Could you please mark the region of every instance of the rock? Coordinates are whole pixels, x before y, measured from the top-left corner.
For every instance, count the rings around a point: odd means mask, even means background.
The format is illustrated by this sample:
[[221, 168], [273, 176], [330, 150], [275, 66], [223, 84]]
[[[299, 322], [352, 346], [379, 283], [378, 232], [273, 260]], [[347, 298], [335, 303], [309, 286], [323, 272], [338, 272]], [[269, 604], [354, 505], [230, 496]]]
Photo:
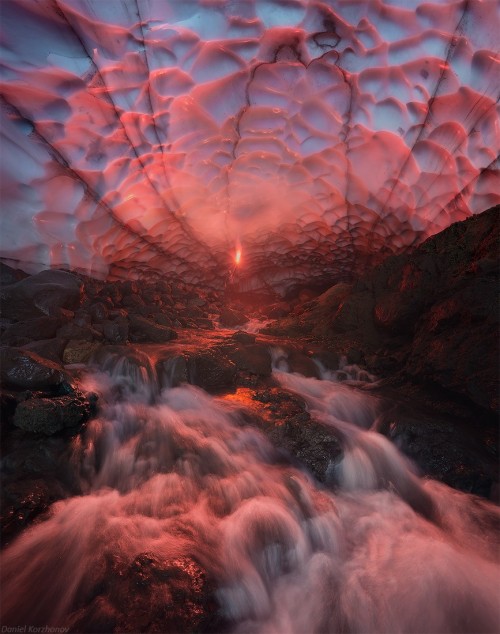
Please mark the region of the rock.
[[498, 290], [497, 281], [494, 279], [482, 281], [478, 280], [465, 286], [450, 297], [432, 306], [420, 320], [405, 366], [405, 371], [419, 381], [431, 381], [468, 398], [482, 407], [494, 411], [498, 411], [500, 386], [498, 376], [499, 347], [497, 313], [494, 307]]
[[188, 365], [188, 372], [189, 382], [209, 391], [215, 391], [233, 386], [236, 372], [236, 366], [222, 351], [216, 348], [212, 348], [200, 353], [189, 356]]
[[61, 338], [56, 337], [50, 339], [35, 341], [20, 347], [25, 350], [32, 352], [46, 359], [53, 361], [58, 364], [61, 364], [63, 360], [63, 352], [66, 345], [66, 340]]
[[263, 409], [267, 424], [262, 429], [279, 450], [285, 450], [302, 465], [308, 468], [319, 481], [328, 484], [334, 485], [334, 467], [340, 461], [342, 454], [340, 441], [333, 428], [312, 419], [307, 410], [305, 402], [298, 396], [278, 388], [271, 388], [255, 393], [253, 398], [263, 404]]
[[61, 307], [74, 311], [79, 305], [82, 294], [82, 282], [73, 274], [58, 270], [46, 270], [0, 289], [0, 300], [2, 316], [19, 321], [45, 316], [59, 316]]
[[431, 417], [420, 412], [418, 416], [399, 413], [384, 422], [379, 430], [386, 435], [409, 457], [417, 464], [423, 474], [441, 481], [454, 488], [488, 498], [492, 495], [494, 485], [498, 477], [497, 461], [494, 454], [486, 450], [487, 445], [494, 446], [496, 430], [485, 426], [479, 430], [471, 430], [461, 422], [451, 419]]
[[249, 318], [243, 313], [225, 306], [220, 313], [220, 322], [222, 326], [231, 327], [241, 325], [247, 322]]
[[70, 340], [64, 348], [63, 359], [64, 364], [74, 364], [87, 363], [95, 351], [100, 348], [101, 344], [87, 341], [85, 340]]
[[63, 325], [57, 332], [57, 336], [68, 340], [73, 339], [91, 341], [103, 339], [103, 335], [97, 330], [91, 326], [78, 326], [75, 322], [71, 322]]
[[319, 378], [320, 374], [319, 368], [314, 362], [312, 358], [301, 352], [295, 349], [290, 349], [288, 352], [288, 356], [287, 361], [291, 372], [296, 372], [306, 377]]
[[159, 313], [155, 314], [154, 319], [155, 322], [160, 325], [165, 326], [172, 326], [172, 320], [169, 316], [164, 313]]
[[129, 309], [135, 309], [145, 307], [145, 303], [141, 296], [135, 293], [133, 294], [124, 295], [122, 299], [121, 304], [125, 307]]
[[161, 389], [167, 387], [177, 387], [183, 383], [188, 383], [188, 366], [186, 357], [183, 355], [177, 355], [167, 358], [159, 359], [156, 364], [156, 371]]
[[69, 378], [60, 365], [39, 356], [33, 352], [16, 348], [1, 347], [0, 352], [0, 374], [2, 383], [15, 389], [22, 390], [39, 390], [57, 393], [64, 391], [69, 383]]
[[29, 276], [24, 272], [19, 269], [15, 269], [9, 266], [2, 262], [0, 262], [0, 286], [6, 286], [17, 282]]
[[123, 317], [119, 317], [113, 321], [104, 321], [102, 325], [103, 327], [103, 334], [107, 342], [116, 344], [125, 343], [128, 341], [129, 333], [129, 323], [127, 319]]
[[176, 332], [167, 326], [160, 325], [151, 320], [141, 316], [131, 315], [130, 318], [130, 340], [137, 343], [144, 342], [164, 343], [176, 338], [178, 336]]
[[60, 317], [54, 317], [45, 316], [17, 322], [8, 327], [4, 332], [1, 338], [2, 344], [12, 346], [21, 346], [35, 340], [48, 339], [55, 337], [58, 330], [64, 322], [64, 319]]
[[194, 320], [197, 327], [207, 330], [214, 330], [215, 328], [214, 323], [211, 319], [199, 317]]
[[2, 488], [2, 544], [6, 546], [8, 540], [13, 538], [24, 528], [32, 523], [38, 516], [47, 511], [51, 503], [63, 496], [63, 490], [57, 481], [39, 478], [35, 479], [20, 480], [4, 484]]
[[49, 398], [32, 398], [18, 404], [13, 419], [13, 424], [23, 430], [34, 433], [41, 433], [47, 435], [51, 435], [68, 427], [74, 427], [88, 418], [90, 413], [89, 403], [82, 396], [74, 395]]
[[102, 322], [108, 318], [109, 308], [104, 302], [96, 302], [90, 306], [89, 311], [90, 316], [93, 322]]
[[228, 351], [228, 355], [232, 362], [234, 362], [238, 370], [243, 370], [262, 377], [269, 377], [272, 371], [271, 356], [268, 347], [261, 344], [250, 344], [248, 345], [236, 345]]
[[237, 331], [231, 335], [231, 339], [233, 339], [243, 344], [251, 344], [255, 343], [256, 339], [256, 336], [250, 333], [249, 333], [242, 331]]

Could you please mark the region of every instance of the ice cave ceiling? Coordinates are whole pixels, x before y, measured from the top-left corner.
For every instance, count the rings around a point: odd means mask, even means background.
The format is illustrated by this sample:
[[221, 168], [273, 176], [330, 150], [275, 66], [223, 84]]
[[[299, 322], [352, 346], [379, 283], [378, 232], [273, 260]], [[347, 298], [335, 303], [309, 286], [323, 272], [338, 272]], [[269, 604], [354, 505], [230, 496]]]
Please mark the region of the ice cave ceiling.
[[498, 171], [500, 62], [499, 51], [500, 15], [498, 1], [340, 0], [1, 0], [2, 50], [1, 193], [3, 258], [29, 271], [56, 265], [102, 276], [138, 275], [150, 270], [178, 275], [189, 282], [222, 287], [235, 266], [235, 251], [242, 249], [238, 277], [242, 288], [289, 288], [306, 280], [336, 280], [364, 270], [386, 254], [409, 248], [454, 222], [500, 202]]

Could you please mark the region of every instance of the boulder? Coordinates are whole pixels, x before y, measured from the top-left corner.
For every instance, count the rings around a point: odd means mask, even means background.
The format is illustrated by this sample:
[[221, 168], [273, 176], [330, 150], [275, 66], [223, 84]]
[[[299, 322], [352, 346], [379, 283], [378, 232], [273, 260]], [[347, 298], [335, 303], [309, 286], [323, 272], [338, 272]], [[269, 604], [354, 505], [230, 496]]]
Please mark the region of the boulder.
[[169, 357], [159, 359], [156, 364], [156, 372], [159, 382], [161, 388], [172, 387], [177, 387], [183, 383], [188, 383], [188, 367], [187, 358], [183, 355], [180, 354]]
[[27, 432], [51, 435], [68, 427], [74, 427], [88, 418], [90, 414], [90, 405], [84, 397], [77, 395], [69, 395], [51, 398], [31, 398], [18, 404], [13, 419], [13, 425]]
[[69, 383], [69, 378], [60, 365], [41, 357], [33, 352], [17, 348], [1, 347], [0, 352], [0, 374], [2, 383], [14, 389], [23, 390], [37, 390], [55, 392], [64, 391]]
[[237, 331], [231, 335], [231, 339], [233, 339], [243, 344], [251, 344], [255, 343], [257, 337], [253, 334], [242, 331]]
[[64, 348], [63, 357], [63, 362], [66, 364], [74, 364], [87, 363], [95, 352], [100, 348], [101, 344], [84, 340], [70, 340]]
[[79, 278], [68, 272], [57, 270], [46, 270], [0, 289], [0, 303], [3, 317], [19, 321], [45, 316], [59, 316], [61, 307], [74, 311], [81, 302], [83, 284]]
[[61, 338], [56, 337], [49, 339], [44, 339], [37, 341], [31, 342], [22, 346], [22, 349], [32, 352], [46, 359], [53, 361], [58, 364], [63, 363], [63, 354], [66, 344], [66, 340]]
[[2, 344], [10, 346], [21, 346], [35, 340], [50, 339], [55, 337], [58, 330], [64, 322], [64, 319], [59, 316], [55, 317], [49, 316], [35, 318], [17, 322], [7, 327], [1, 337]]
[[248, 345], [236, 344], [228, 351], [228, 355], [232, 362], [234, 362], [238, 370], [243, 370], [262, 377], [270, 377], [272, 370], [271, 359], [271, 355], [267, 346], [259, 344], [250, 344]]
[[160, 325], [150, 319], [136, 315], [130, 315], [130, 340], [136, 343], [145, 343], [149, 342], [158, 343], [164, 343], [176, 338], [178, 336], [176, 332], [169, 327]]
[[123, 317], [119, 317], [113, 321], [107, 320], [102, 323], [103, 333], [104, 337], [107, 342], [116, 344], [125, 343], [128, 341], [129, 333], [129, 323], [127, 319]]
[[17, 282], [29, 276], [27, 274], [19, 269], [15, 269], [9, 266], [2, 262], [0, 262], [0, 286], [6, 286]]
[[220, 325], [227, 327], [232, 327], [244, 324], [250, 319], [243, 313], [228, 307], [223, 307], [220, 313]]
[[188, 362], [188, 372], [189, 382], [209, 391], [216, 391], [233, 386], [236, 372], [236, 365], [219, 349], [213, 348], [190, 356]]

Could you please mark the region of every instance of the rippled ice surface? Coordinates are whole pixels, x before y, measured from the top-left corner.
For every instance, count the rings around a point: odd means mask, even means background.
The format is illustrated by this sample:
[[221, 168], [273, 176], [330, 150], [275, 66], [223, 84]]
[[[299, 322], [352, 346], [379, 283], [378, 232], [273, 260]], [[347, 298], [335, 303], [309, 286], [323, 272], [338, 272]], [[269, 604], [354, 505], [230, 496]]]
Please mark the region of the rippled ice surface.
[[[67, 625], [101, 593], [116, 604], [127, 603], [127, 596], [115, 597], [110, 589], [114, 587], [106, 561], [132, 562], [140, 553], [153, 553], [165, 561], [187, 556], [200, 564], [215, 581], [216, 598], [231, 630], [238, 633], [411, 632], [496, 632], [499, 628], [498, 508], [487, 502], [432, 481], [421, 482], [408, 461], [386, 439], [370, 429], [378, 413], [374, 398], [339, 383], [305, 378], [275, 369], [275, 379], [307, 400], [311, 413], [336, 429], [344, 446], [344, 460], [336, 467], [341, 485], [335, 493], [321, 488], [310, 475], [278, 460], [276, 450], [258, 429], [243, 424], [240, 409], [191, 386], [151, 392], [152, 377], [146, 372], [131, 379], [127, 363], [116, 359], [106, 371], [87, 376], [87, 387], [99, 390], [103, 406], [99, 418], [90, 422], [83, 436], [74, 440], [71, 468], [78, 476], [83, 494], [54, 504], [49, 518], [23, 533], [3, 554], [2, 624]], [[435, 510], [430, 522], [413, 502], [415, 495], [430, 501]], [[172, 600], [153, 593], [151, 602]]]

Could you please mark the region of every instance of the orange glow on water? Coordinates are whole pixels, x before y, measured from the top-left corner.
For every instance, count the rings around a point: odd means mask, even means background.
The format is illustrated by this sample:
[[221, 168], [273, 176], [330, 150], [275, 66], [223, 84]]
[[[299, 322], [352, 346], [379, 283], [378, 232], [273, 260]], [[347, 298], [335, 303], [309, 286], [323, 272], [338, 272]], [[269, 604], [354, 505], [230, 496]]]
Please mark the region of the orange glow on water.
[[240, 248], [239, 247], [236, 251], [235, 256], [235, 262], [237, 266], [239, 266], [241, 261], [241, 257], [242, 253]]

